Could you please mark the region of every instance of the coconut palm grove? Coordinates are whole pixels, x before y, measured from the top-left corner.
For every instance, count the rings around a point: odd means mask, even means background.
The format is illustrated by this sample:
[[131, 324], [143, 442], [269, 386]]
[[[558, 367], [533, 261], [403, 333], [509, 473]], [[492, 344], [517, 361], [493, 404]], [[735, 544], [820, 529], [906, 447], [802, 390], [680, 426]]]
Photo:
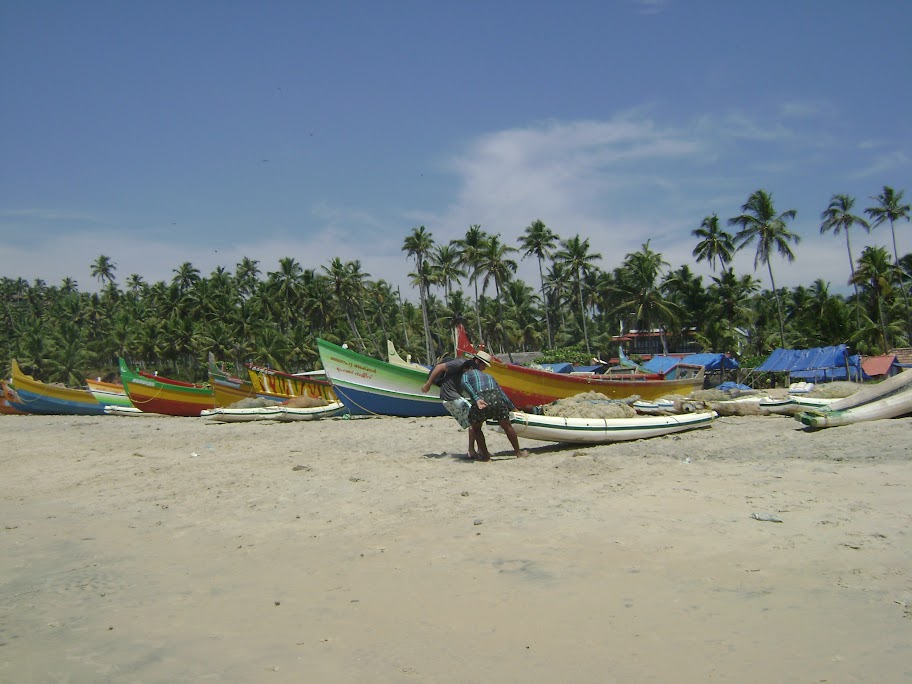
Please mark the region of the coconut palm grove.
[[[452, 349], [452, 326], [461, 321], [470, 335], [498, 353], [541, 351], [543, 361], [588, 362], [588, 358], [617, 356], [616, 336], [632, 330], [659, 332], [665, 352], [681, 349], [732, 353], [745, 368], [755, 366], [776, 347], [797, 348], [845, 344], [855, 353], [870, 355], [909, 345], [912, 338], [912, 252], [900, 257], [897, 232], [908, 228], [910, 209], [902, 191], [885, 185], [880, 193], [860, 203], [848, 195], [834, 195], [820, 214], [820, 231], [846, 243], [846, 282], [853, 287], [849, 296], [830, 293], [831, 284], [820, 280], [789, 289], [776, 286], [776, 263], [794, 260], [801, 237], [789, 230], [796, 211], [775, 206], [771, 192], [755, 190], [732, 216], [707, 215], [692, 228], [694, 262], [707, 262], [713, 274], [705, 281], [686, 264], [672, 266], [649, 239], [612, 268], [602, 267], [603, 257], [586, 236], [557, 234], [541, 220], [532, 220], [514, 245], [478, 224], [469, 226], [463, 237], [441, 244], [426, 226], [412, 227], [401, 247], [413, 290], [405, 294], [382, 279], [373, 280], [358, 260], [307, 266], [289, 255], [272, 267], [244, 257], [231, 271], [221, 267], [205, 276], [189, 262], [175, 265], [171, 282], [146, 282], [141, 274], [119, 274], [115, 257], [100, 254], [90, 269], [101, 290], [83, 293], [70, 277], [55, 285], [1, 277], [4, 322], [0, 329], [0, 354], [7, 377], [14, 357], [26, 372], [47, 381], [81, 386], [87, 377], [116, 374], [118, 355], [137, 366], [159, 369], [166, 375], [189, 380], [205, 379], [208, 354], [237, 368], [252, 362], [290, 372], [315, 369], [319, 363], [315, 339], [322, 338], [383, 359], [389, 338], [401, 352], [426, 365]], [[736, 273], [729, 263], [740, 249], [754, 255], [754, 272]], [[893, 250], [863, 244], [866, 233], [889, 230]], [[538, 280], [528, 283], [515, 276], [521, 258], [537, 265]]]

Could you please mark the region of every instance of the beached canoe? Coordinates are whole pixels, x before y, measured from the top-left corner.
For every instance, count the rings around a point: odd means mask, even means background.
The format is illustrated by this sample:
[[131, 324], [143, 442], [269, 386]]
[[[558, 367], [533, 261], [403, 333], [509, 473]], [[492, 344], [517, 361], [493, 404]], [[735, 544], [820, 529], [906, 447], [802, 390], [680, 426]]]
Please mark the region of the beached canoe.
[[283, 411], [283, 407], [276, 405], [274, 406], [267, 406], [243, 408], [237, 408], [217, 407], [210, 409], [206, 409], [201, 412], [200, 416], [214, 422], [221, 422], [225, 423], [234, 422], [250, 422], [268, 420], [279, 420], [279, 416]]
[[[576, 373], [558, 373], [501, 362], [495, 358], [485, 371], [492, 375], [517, 408], [524, 409], [549, 403], [590, 391], [596, 391], [611, 399], [624, 399], [635, 395], [645, 401], [658, 399], [672, 394], [685, 396], [703, 387], [705, 370], [702, 366], [678, 364], [665, 373], [654, 373], [646, 374], [633, 371], [614, 374]], [[460, 324], [457, 328], [457, 350], [459, 354], [474, 353], [475, 349], [469, 341], [464, 329]]]
[[308, 407], [303, 407], [281, 406], [281, 410], [278, 420], [283, 422], [306, 421], [342, 416], [349, 413], [348, 409], [341, 401], [335, 401], [324, 406]]
[[218, 407], [202, 411], [201, 417], [217, 422], [249, 422], [267, 420], [284, 422], [318, 420], [324, 418], [338, 416], [348, 412], [343, 403], [337, 401], [326, 405], [305, 408], [280, 405], [260, 407], [240, 408], [230, 408]]
[[912, 371], [907, 370], [884, 381], [858, 391], [848, 397], [835, 401], [825, 408], [806, 411], [796, 414], [795, 418], [805, 425], [815, 428], [843, 426], [860, 422], [901, 417], [912, 414]]
[[[609, 419], [599, 418], [572, 418], [538, 415], [521, 412], [510, 412], [510, 422], [519, 437], [540, 441], [576, 443], [605, 443], [636, 440], [665, 435], [703, 427], [708, 427], [716, 416], [714, 411], [702, 411], [688, 414]], [[496, 423], [488, 422], [496, 431], [503, 431]]]
[[318, 338], [317, 343], [322, 364], [338, 398], [353, 415], [385, 415], [409, 417], [424, 417], [448, 415], [439, 396], [439, 391], [435, 386], [426, 395], [420, 391], [429, 376], [427, 371], [393, 364], [366, 356]]
[[88, 389], [78, 389], [46, 384], [23, 372], [14, 358], [12, 364], [12, 381], [8, 387], [8, 399], [10, 406], [23, 413], [53, 415], [104, 415], [104, 404], [100, 403]]
[[99, 402], [107, 406], [117, 406], [121, 407], [134, 408], [122, 384], [105, 382], [100, 380], [93, 380], [87, 379], [86, 382], [88, 389]]
[[776, 399], [768, 397], [761, 400], [758, 405], [759, 409], [765, 413], [779, 415], [794, 415], [800, 412], [812, 410], [826, 409], [839, 399], [817, 397], [816, 398], [799, 395], [789, 395]]
[[211, 388], [142, 372], [131, 371], [122, 357], [119, 361], [122, 382], [133, 405], [143, 411], [178, 416], [198, 417], [204, 409], [215, 408], [215, 400]]

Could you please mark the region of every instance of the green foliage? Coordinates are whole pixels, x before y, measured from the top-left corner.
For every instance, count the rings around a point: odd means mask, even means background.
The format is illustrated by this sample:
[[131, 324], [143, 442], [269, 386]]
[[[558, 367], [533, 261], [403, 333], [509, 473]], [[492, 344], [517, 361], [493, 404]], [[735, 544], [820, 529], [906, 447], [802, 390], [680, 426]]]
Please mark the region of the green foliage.
[[557, 348], [543, 352], [541, 357], [537, 359], [537, 363], [557, 363], [568, 362], [574, 365], [588, 365], [591, 358], [580, 344], [570, 346]]

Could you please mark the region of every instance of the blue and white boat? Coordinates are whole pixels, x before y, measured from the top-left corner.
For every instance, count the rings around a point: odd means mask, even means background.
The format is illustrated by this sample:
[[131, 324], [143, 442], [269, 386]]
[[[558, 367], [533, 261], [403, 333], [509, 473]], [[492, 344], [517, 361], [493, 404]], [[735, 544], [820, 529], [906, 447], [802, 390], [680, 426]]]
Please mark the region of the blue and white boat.
[[366, 356], [318, 338], [317, 342], [322, 365], [338, 399], [347, 407], [352, 415], [383, 415], [407, 417], [428, 417], [449, 415], [440, 400], [438, 388], [434, 387], [426, 394], [420, 392], [429, 375], [427, 370], [392, 364]]

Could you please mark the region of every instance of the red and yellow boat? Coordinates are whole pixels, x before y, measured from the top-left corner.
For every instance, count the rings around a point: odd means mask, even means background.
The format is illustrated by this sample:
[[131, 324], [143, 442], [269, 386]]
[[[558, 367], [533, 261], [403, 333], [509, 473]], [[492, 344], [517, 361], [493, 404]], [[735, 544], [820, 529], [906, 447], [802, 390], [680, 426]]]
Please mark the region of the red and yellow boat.
[[[701, 366], [680, 364], [667, 373], [654, 373], [626, 372], [613, 374], [579, 373], [568, 374], [530, 368], [500, 361], [494, 358], [492, 364], [485, 369], [498, 383], [518, 409], [526, 409], [592, 391], [605, 395], [608, 399], [624, 399], [636, 395], [643, 400], [654, 400], [672, 394], [687, 395], [703, 387], [705, 369]], [[457, 326], [457, 351], [461, 354], [472, 353], [476, 351], [462, 326]]]
[[194, 384], [163, 377], [148, 373], [130, 370], [122, 357], [119, 362], [123, 385], [133, 405], [142, 411], [169, 415], [198, 417], [203, 410], [215, 408], [216, 404], [212, 389], [206, 386]]

